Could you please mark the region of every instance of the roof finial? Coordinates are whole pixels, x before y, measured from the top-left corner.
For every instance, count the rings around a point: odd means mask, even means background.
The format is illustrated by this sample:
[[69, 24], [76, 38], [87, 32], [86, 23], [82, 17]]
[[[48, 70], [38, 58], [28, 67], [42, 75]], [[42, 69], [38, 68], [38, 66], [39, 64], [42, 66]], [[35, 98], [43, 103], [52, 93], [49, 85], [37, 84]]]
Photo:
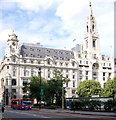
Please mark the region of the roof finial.
[[89, 6], [91, 7], [91, 1]]

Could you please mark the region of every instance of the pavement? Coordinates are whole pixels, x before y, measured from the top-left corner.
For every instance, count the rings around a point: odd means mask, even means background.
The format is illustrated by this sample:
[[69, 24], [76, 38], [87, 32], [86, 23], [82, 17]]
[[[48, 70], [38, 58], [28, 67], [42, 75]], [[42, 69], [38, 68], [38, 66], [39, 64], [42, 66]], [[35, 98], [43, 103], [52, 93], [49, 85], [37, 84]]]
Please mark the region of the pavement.
[[0, 120], [2, 119], [2, 112], [0, 112]]
[[105, 116], [112, 116], [116, 117], [116, 113], [112, 112], [99, 112], [85, 111], [73, 111], [65, 109], [64, 110], [60, 109], [54, 109], [56, 110], [52, 109], [45, 109], [41, 108], [43, 109], [35, 108], [31, 108], [34, 110], [47, 111], [51, 112], [64, 113], [78, 114], [90, 115], [94, 115]]

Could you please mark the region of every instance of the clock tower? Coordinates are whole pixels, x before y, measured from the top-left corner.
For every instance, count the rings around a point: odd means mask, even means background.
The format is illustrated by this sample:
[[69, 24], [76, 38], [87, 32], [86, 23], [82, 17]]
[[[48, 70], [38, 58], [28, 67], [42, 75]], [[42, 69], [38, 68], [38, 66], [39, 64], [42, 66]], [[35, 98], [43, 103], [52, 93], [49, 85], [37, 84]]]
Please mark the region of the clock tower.
[[19, 53], [18, 44], [18, 39], [16, 38], [18, 38], [14, 32], [15, 31], [11, 31], [11, 32], [8, 36], [7, 44], [8, 42], [7, 47], [5, 53], [5, 54], [8, 58], [8, 56], [13, 56], [14, 55], [18, 57]]

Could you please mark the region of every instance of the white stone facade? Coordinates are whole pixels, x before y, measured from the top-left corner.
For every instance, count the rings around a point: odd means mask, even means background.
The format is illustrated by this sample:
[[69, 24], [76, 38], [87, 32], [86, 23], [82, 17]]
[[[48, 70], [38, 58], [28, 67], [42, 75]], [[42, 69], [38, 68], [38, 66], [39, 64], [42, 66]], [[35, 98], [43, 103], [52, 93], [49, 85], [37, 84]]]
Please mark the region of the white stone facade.
[[[6, 104], [10, 99], [12, 97], [22, 98], [25, 94], [22, 90], [23, 85], [30, 81], [30, 77], [34, 75], [38, 76], [39, 74], [38, 73], [41, 67], [41, 76], [46, 80], [48, 80], [53, 77], [53, 70], [56, 69], [61, 71], [64, 77], [68, 77], [71, 81], [66, 85], [67, 94], [66, 92], [66, 97], [76, 97], [76, 90], [80, 82], [84, 80], [89, 79], [89, 80], [94, 79], [100, 82], [103, 88], [108, 78], [114, 78], [114, 58], [112, 57], [101, 55], [100, 50], [100, 38], [98, 33], [95, 19], [93, 15], [91, 5], [90, 7], [90, 11], [89, 15], [87, 19], [85, 37], [84, 35], [85, 44], [83, 45], [77, 45], [71, 50], [62, 50], [46, 48], [42, 47], [39, 43], [35, 44], [25, 44], [19, 45], [18, 42], [19, 42], [18, 38], [14, 32], [14, 31], [9, 35], [9, 39], [7, 41], [8, 44], [5, 53], [4, 57], [1, 63], [0, 70], [0, 81], [2, 80], [4, 81], [5, 91], [6, 92], [5, 96], [5, 100]], [[0, 98], [2, 97], [1, 95]]]

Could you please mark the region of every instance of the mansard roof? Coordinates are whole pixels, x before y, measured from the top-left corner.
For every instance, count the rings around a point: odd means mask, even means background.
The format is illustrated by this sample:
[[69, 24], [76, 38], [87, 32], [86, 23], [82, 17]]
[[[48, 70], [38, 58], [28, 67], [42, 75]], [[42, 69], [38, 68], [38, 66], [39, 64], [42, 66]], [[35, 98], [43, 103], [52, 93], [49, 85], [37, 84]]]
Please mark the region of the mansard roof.
[[74, 59], [74, 52], [69, 50], [65, 50], [57, 49], [46, 48], [39, 46], [40, 47], [27, 45], [22, 45], [21, 48], [20, 55], [22, 55], [24, 57], [28, 57], [41, 58], [45, 58], [46, 56], [50, 56], [51, 57], [55, 60], [64, 60], [69, 61], [70, 59]]

